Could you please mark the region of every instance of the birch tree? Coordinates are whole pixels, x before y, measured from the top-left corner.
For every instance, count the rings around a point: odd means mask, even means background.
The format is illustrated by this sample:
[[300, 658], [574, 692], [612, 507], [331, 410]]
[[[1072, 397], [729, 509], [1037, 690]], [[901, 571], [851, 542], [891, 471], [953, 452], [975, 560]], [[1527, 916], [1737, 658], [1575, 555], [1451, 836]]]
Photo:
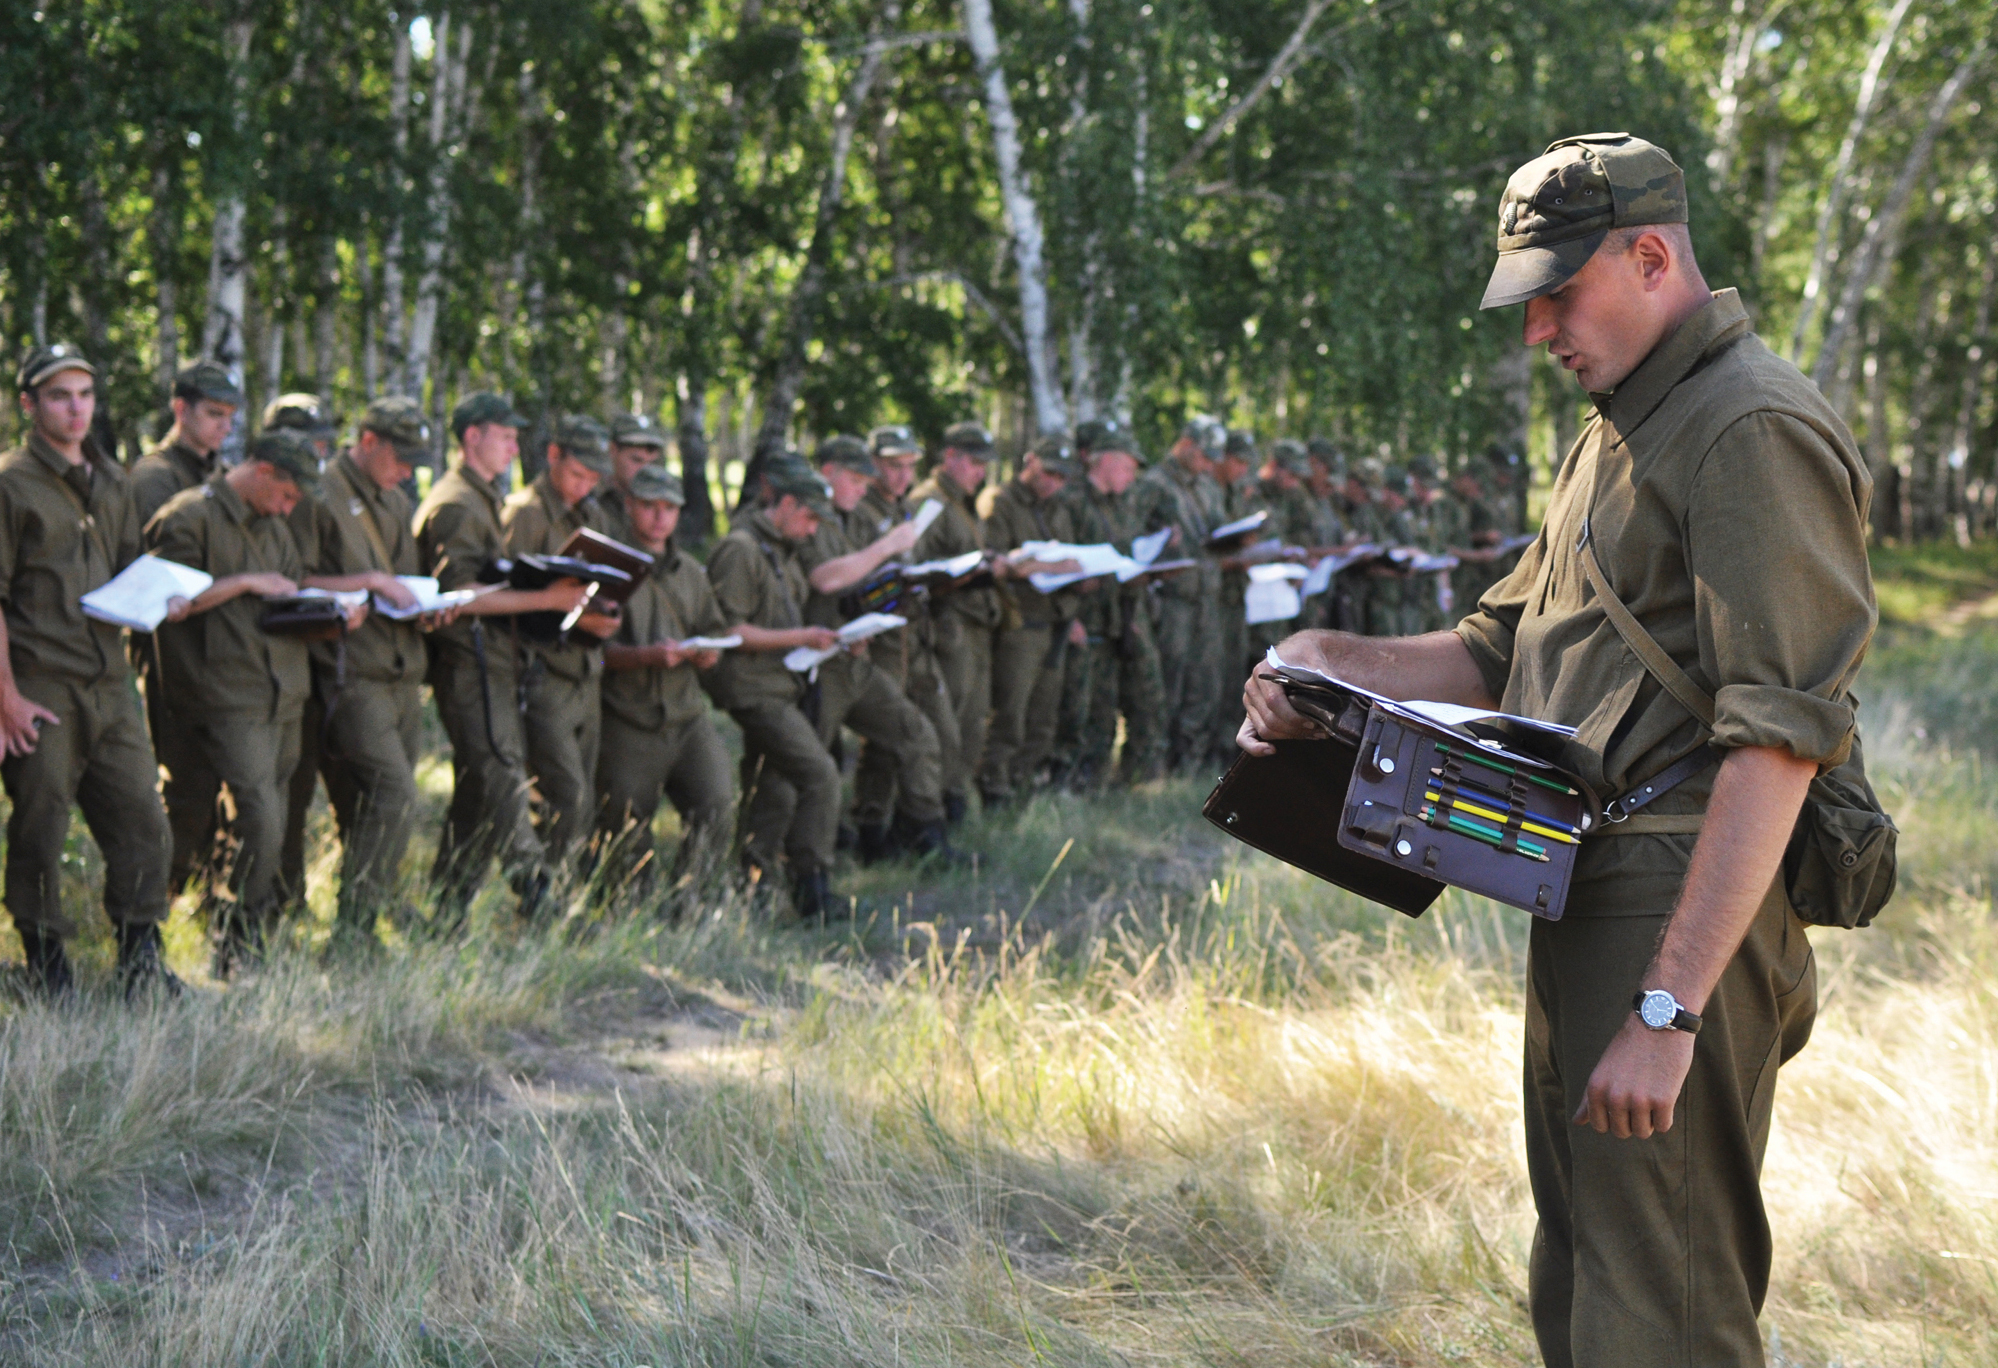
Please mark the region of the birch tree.
[[232, 146], [220, 150], [216, 162], [224, 167], [222, 192], [217, 196], [211, 235], [211, 260], [207, 311], [203, 337], [203, 354], [223, 365], [235, 377], [240, 378], [245, 351], [244, 320], [248, 274], [245, 235], [247, 207], [245, 182], [247, 154], [240, 145], [246, 133], [245, 96], [254, 20], [247, 6], [234, 13], [223, 28]]
[[466, 71], [473, 37], [470, 22], [461, 20], [454, 26], [449, 9], [440, 12], [434, 27], [434, 69], [429, 114], [430, 162], [421, 213], [424, 232], [421, 256], [422, 264], [408, 337], [408, 352], [400, 392], [421, 402], [426, 387], [443, 282], [443, 264], [452, 221], [451, 180], [461, 152], [467, 105]]

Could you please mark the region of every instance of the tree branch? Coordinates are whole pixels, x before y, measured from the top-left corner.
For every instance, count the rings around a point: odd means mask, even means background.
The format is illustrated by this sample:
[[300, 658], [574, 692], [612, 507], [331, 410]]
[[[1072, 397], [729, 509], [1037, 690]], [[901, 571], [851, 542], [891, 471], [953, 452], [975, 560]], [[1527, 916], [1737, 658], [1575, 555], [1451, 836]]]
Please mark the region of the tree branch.
[[1218, 120], [1208, 128], [1168, 174], [1173, 178], [1189, 172], [1195, 163], [1235, 126], [1236, 122], [1259, 102], [1263, 97], [1294, 65], [1312, 28], [1330, 4], [1331, 0], [1310, 0], [1300, 22], [1253, 87]]

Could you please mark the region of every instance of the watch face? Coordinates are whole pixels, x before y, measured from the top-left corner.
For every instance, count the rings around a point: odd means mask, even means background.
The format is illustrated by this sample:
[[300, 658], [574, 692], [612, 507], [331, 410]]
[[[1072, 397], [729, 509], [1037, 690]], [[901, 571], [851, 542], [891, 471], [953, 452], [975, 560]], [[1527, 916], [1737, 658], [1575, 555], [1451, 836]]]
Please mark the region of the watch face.
[[1655, 1030], [1662, 1030], [1671, 1027], [1677, 1013], [1677, 1004], [1668, 992], [1652, 991], [1645, 994], [1640, 1011], [1640, 1017], [1646, 1026]]

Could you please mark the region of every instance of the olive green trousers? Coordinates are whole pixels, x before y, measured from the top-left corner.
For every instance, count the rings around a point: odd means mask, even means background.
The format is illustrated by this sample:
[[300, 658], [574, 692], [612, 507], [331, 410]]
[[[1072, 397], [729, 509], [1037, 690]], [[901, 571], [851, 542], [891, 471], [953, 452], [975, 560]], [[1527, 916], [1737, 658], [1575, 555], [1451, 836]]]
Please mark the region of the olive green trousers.
[[983, 762], [991, 700], [993, 629], [969, 622], [946, 607], [938, 610], [934, 618], [935, 652], [944, 688], [956, 712], [958, 741], [955, 764], [942, 775], [942, 788], [948, 794], [965, 795]]
[[[945, 787], [945, 776], [958, 772], [959, 735], [957, 714], [931, 649], [911, 643], [895, 645], [891, 659], [883, 662], [884, 652], [877, 643], [870, 643], [870, 658], [885, 666], [896, 680], [904, 696], [927, 719], [937, 742], [938, 788]], [[898, 749], [867, 743], [862, 749], [854, 776], [854, 817], [862, 826], [888, 824], [900, 803], [903, 779]], [[906, 639], [912, 628], [893, 635]]]
[[524, 726], [527, 768], [542, 801], [540, 836], [551, 864], [565, 860], [593, 828], [597, 801], [596, 767], [601, 741], [601, 698], [599, 674], [593, 670], [580, 679], [548, 671], [537, 663], [529, 663]]
[[452, 744], [453, 791], [432, 874], [444, 920], [460, 918], [494, 857], [518, 891], [543, 863], [543, 846], [531, 823], [512, 639], [505, 631], [487, 632], [488, 673], [483, 688], [476, 662], [456, 652], [437, 655], [429, 674], [439, 718]]
[[597, 767], [599, 844], [605, 851], [599, 881], [608, 895], [648, 891], [657, 875], [652, 824], [662, 798], [669, 799], [682, 819], [683, 835], [674, 868], [681, 871], [726, 847], [731, 828], [734, 797], [729, 757], [712, 717], [704, 714], [684, 723], [653, 728], [637, 728], [606, 712]]
[[1790, 909], [1779, 886], [1772, 889], [1704, 1010], [1690, 1071], [1668, 1132], [1645, 1139], [1620, 1139], [1571, 1122], [1605, 1047], [1626, 1022], [1665, 923], [1665, 915], [1569, 916], [1560, 922], [1534, 921], [1530, 946], [1524, 1108], [1528, 1170], [1539, 1219], [1530, 1261], [1529, 1302], [1540, 1349], [1549, 1368], [1757, 1368], [1765, 1359], [1757, 1322], [1770, 1275], [1771, 1239], [1759, 1186], [1779, 1067], [1805, 1045], [1815, 1016], [1815, 967], [1804, 925]]
[[[876, 666], [868, 656], [841, 655], [821, 664], [817, 726], [820, 739], [829, 749], [843, 727], [851, 729], [864, 740], [863, 755], [878, 751], [888, 755], [896, 777], [896, 806], [909, 820], [925, 825], [943, 817], [941, 749], [935, 730], [926, 716], [904, 693], [890, 673]], [[886, 822], [892, 813], [877, 816], [863, 813], [858, 820]]]
[[830, 869], [835, 857], [842, 774], [807, 716], [794, 704], [774, 702], [730, 710], [743, 735], [740, 838], [745, 856], [761, 869], [772, 871], [784, 860], [797, 875]]

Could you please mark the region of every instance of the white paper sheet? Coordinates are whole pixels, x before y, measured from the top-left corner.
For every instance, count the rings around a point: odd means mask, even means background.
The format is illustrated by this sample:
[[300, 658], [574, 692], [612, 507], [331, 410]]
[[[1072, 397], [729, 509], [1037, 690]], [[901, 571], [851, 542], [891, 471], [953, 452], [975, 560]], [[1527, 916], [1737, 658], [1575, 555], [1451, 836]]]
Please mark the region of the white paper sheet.
[[794, 672], [803, 673], [808, 672], [844, 648], [907, 624], [907, 618], [895, 614], [869, 613], [852, 620], [838, 629], [839, 644], [822, 650], [805, 647], [795, 648], [784, 656], [785, 667]]
[[1244, 593], [1245, 620], [1249, 625], [1295, 619], [1302, 612], [1302, 599], [1294, 581], [1284, 576], [1259, 580], [1252, 578]]
[[348, 610], [368, 604], [372, 596], [368, 590], [334, 591], [316, 587], [301, 587], [298, 591], [296, 597], [307, 598], [332, 598], [343, 608]]
[[82, 596], [79, 602], [88, 617], [137, 631], [153, 631], [166, 619], [169, 599], [175, 597], [193, 599], [212, 585], [213, 576], [189, 567], [144, 553], [106, 584]]
[[[1501, 721], [1564, 738], [1573, 738], [1578, 728], [1498, 711], [1424, 700], [1393, 700], [1309, 667], [1293, 666], [1283, 661], [1273, 646], [1266, 651], [1265, 662], [1273, 669], [1286, 672], [1295, 677], [1326, 683], [1360, 696], [1394, 711], [1410, 715], [1443, 727], [1462, 728], [1468, 723]], [[1524, 757], [1542, 766], [1546, 763], [1532, 757]], [[1496, 743], [1481, 740], [1481, 744], [1491, 746]]]
[[401, 621], [471, 603], [478, 595], [476, 590], [440, 591], [436, 578], [425, 576], [397, 576], [398, 581], [411, 591], [417, 599], [416, 605], [408, 608], [398, 607], [379, 595], [375, 596], [374, 608], [386, 618]]
[[1388, 559], [1400, 569], [1413, 573], [1427, 573], [1448, 571], [1457, 568], [1460, 563], [1456, 556], [1430, 554], [1415, 548], [1405, 547], [1395, 547], [1387, 553]]
[[1088, 578], [1122, 574], [1134, 567], [1140, 573], [1143, 567], [1108, 544], [1073, 544], [1050, 541], [1028, 541], [1014, 555], [1020, 560], [1032, 560], [1048, 563], [1075, 560], [1081, 568], [1076, 572], [1043, 572], [1029, 576], [1029, 583], [1041, 593], [1049, 593]]
[[939, 500], [927, 498], [912, 518], [919, 539], [944, 511], [944, 506]]
[[960, 578], [976, 569], [982, 561], [984, 552], [973, 550], [952, 558], [928, 561], [906, 566], [903, 572], [906, 577], [916, 578], [932, 575], [946, 575], [952, 578]]
[[1247, 573], [1249, 579], [1253, 582], [1267, 582], [1281, 580], [1306, 580], [1311, 572], [1303, 565], [1288, 561], [1264, 563], [1249, 567]]
[[1311, 567], [1300, 587], [1301, 594], [1306, 598], [1325, 592], [1329, 589], [1332, 578], [1338, 568], [1334, 563], [1337, 558], [1333, 556], [1328, 556], [1321, 559]]
[[1267, 510], [1261, 510], [1214, 529], [1209, 535], [1209, 542], [1223, 540], [1259, 529], [1269, 517]]
[[740, 647], [743, 641], [739, 634], [719, 637], [699, 636], [687, 638], [677, 643], [679, 648], [684, 651], [712, 650], [723, 651]]
[[1131, 560], [1142, 566], [1147, 566], [1154, 562], [1163, 551], [1172, 534], [1172, 528], [1168, 526], [1148, 535], [1135, 538], [1132, 543]]

